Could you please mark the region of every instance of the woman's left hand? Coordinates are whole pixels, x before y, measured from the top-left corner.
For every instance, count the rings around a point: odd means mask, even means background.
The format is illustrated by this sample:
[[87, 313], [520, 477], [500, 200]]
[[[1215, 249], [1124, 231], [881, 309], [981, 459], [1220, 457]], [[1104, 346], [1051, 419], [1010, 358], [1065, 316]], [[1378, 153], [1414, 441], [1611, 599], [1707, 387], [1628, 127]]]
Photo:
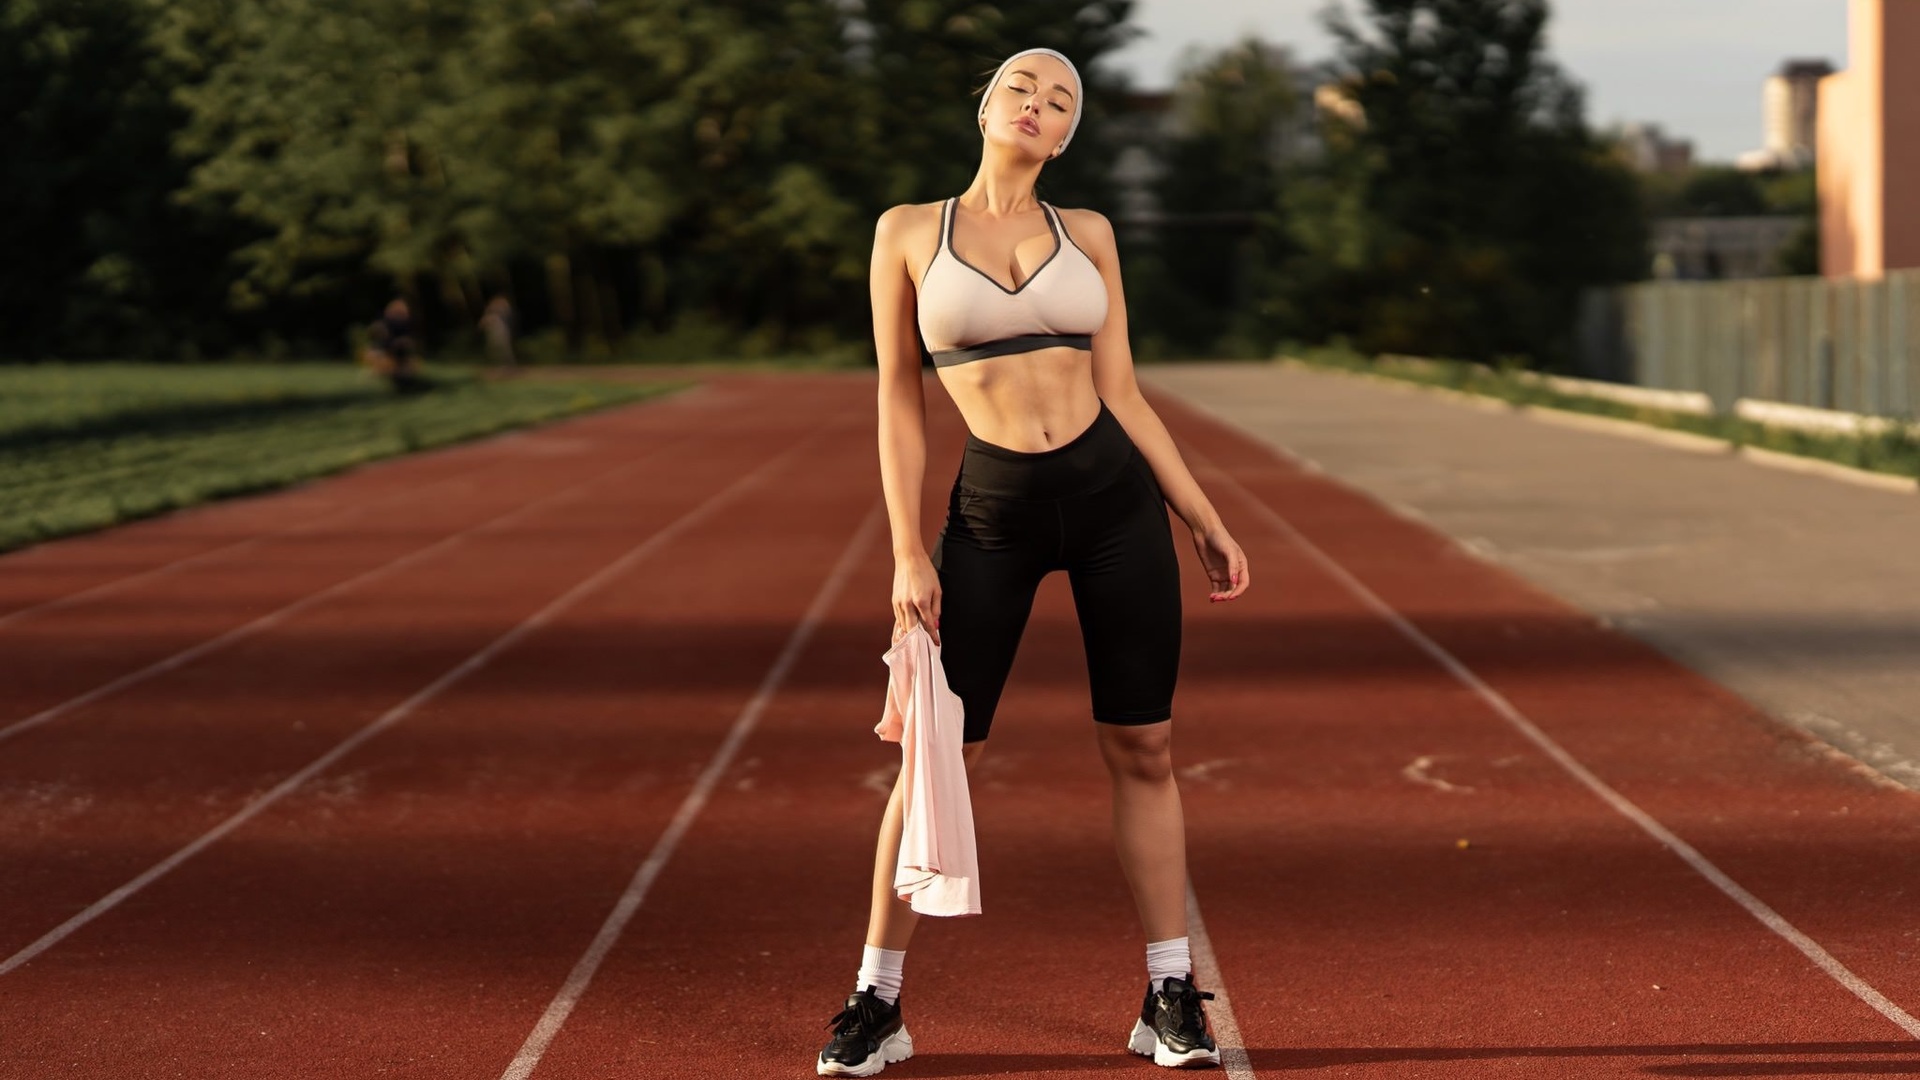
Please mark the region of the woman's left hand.
[[1195, 531], [1193, 537], [1200, 560], [1207, 573], [1211, 587], [1208, 599], [1212, 602], [1230, 600], [1242, 594], [1250, 584], [1250, 571], [1245, 554], [1223, 526], [1217, 526], [1210, 531]]

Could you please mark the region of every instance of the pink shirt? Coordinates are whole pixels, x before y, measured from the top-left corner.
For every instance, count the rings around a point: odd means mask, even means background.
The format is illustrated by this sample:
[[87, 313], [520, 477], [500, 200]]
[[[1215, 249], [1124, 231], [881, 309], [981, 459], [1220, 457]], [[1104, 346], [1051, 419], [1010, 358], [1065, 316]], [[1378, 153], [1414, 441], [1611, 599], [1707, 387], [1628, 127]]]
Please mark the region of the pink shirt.
[[874, 730], [883, 740], [901, 743], [903, 829], [894, 884], [896, 894], [920, 914], [945, 916], [981, 914], [977, 857], [967, 777], [963, 756], [962, 702], [949, 688], [939, 657], [940, 651], [924, 628], [917, 625], [894, 642], [882, 658], [890, 672], [883, 717]]

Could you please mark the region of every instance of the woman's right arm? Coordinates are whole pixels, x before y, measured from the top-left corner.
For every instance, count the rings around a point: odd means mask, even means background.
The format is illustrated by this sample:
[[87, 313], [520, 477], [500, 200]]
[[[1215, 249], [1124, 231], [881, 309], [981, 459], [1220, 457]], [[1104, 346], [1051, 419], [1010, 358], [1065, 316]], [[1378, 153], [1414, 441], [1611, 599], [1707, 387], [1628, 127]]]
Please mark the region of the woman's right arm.
[[938, 645], [940, 590], [937, 576], [921, 538], [920, 511], [926, 459], [925, 401], [917, 325], [916, 297], [906, 254], [920, 207], [901, 205], [884, 212], [877, 223], [870, 270], [872, 318], [878, 364], [878, 444], [882, 488], [889, 519], [895, 568], [892, 602], [896, 635], [921, 622]]

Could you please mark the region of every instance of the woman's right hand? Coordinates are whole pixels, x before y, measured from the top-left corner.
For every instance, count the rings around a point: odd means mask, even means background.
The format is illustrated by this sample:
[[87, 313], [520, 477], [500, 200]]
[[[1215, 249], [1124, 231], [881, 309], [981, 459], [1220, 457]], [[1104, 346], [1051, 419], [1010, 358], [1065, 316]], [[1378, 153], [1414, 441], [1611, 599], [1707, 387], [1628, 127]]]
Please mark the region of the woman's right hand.
[[897, 556], [892, 597], [894, 620], [893, 636], [896, 641], [917, 623], [925, 626], [935, 645], [940, 645], [939, 624], [941, 593], [938, 574], [924, 550], [909, 555]]

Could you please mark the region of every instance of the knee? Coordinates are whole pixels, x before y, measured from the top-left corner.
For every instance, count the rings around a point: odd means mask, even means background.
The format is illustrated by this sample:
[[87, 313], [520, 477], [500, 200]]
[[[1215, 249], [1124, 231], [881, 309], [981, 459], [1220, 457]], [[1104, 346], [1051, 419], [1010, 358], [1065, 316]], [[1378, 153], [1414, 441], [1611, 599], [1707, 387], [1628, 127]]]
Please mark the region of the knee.
[[1100, 725], [1100, 742], [1103, 756], [1113, 778], [1152, 782], [1165, 782], [1172, 778], [1171, 751], [1171, 721], [1164, 721], [1153, 724], [1136, 726]]

